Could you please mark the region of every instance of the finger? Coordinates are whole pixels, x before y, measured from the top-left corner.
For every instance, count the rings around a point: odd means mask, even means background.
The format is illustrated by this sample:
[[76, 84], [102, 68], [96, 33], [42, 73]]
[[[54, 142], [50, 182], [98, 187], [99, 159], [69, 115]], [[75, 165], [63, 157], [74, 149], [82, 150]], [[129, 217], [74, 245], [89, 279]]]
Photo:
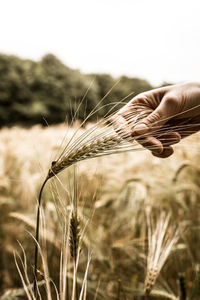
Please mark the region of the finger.
[[188, 137], [189, 136], [200, 131], [200, 125], [199, 123], [197, 124], [190, 125], [190, 124], [184, 126], [183, 128], [183, 126], [180, 128], [176, 128], [178, 129], [177, 131], [181, 137], [182, 138]]
[[166, 158], [172, 155], [174, 152], [173, 148], [170, 146], [166, 148], [165, 148], [161, 154], [158, 154], [152, 151], [153, 156], [161, 158]]
[[132, 134], [133, 136], [142, 135], [148, 133], [152, 133], [158, 130], [178, 112], [178, 108], [177, 104], [178, 102], [176, 98], [167, 96], [162, 99], [162, 100], [155, 110], [151, 113], [145, 118], [139, 122], [134, 126]]
[[[180, 134], [176, 132], [168, 132], [170, 133], [159, 134], [161, 135], [148, 136], [141, 138], [141, 137], [136, 139], [142, 146], [148, 149], [156, 154], [160, 154], [164, 151], [166, 147], [176, 144], [180, 142], [181, 138]], [[165, 152], [164, 155], [165, 157]]]
[[173, 145], [179, 143], [181, 139], [181, 135], [177, 132], [168, 132], [170, 133], [165, 133], [161, 135], [155, 136], [162, 144], [164, 149], [167, 146]]
[[177, 132], [181, 137], [182, 138], [186, 137], [199, 131], [200, 129], [200, 116], [198, 116], [194, 118], [173, 119], [171, 120], [164, 125], [159, 131], [159, 133], [163, 132], [162, 133], [170, 131]]
[[146, 137], [137, 139], [137, 142], [143, 146], [145, 148], [149, 150], [155, 152], [153, 153], [161, 154], [163, 150], [163, 146], [161, 142], [159, 140], [152, 136], [148, 136]]

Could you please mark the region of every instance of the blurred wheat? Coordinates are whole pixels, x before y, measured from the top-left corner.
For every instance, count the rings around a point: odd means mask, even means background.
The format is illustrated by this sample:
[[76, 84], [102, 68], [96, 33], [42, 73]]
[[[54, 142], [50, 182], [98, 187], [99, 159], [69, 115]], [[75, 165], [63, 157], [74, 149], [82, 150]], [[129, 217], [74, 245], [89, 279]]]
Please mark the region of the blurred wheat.
[[148, 246], [147, 267], [147, 271], [145, 283], [145, 292], [148, 296], [150, 294], [153, 287], [159, 274], [169, 255], [173, 247], [178, 240], [179, 237], [178, 230], [169, 225], [170, 217], [169, 213], [167, 216], [163, 211], [161, 214], [155, 226], [152, 223], [152, 219], [150, 216], [150, 212], [147, 213], [148, 225]]
[[[183, 142], [180, 147], [176, 147], [175, 155], [165, 161], [161, 161], [146, 152], [128, 153], [123, 153], [116, 156], [98, 157], [94, 160], [86, 160], [79, 164], [77, 173], [78, 191], [80, 198], [78, 213], [82, 232], [84, 222], [91, 214], [93, 202], [95, 209], [95, 213], [81, 242], [82, 246], [77, 278], [79, 293], [84, 296], [86, 287], [88, 299], [94, 299], [96, 293], [98, 299], [111, 299], [118, 296], [118, 278], [122, 283], [121, 298], [125, 293], [126, 299], [132, 299], [134, 294], [139, 299], [143, 299], [146, 271], [144, 267], [146, 230], [144, 207], [150, 206], [157, 225], [151, 222], [151, 236], [153, 237], [159, 223], [159, 215], [162, 210], [171, 212], [171, 220], [168, 224], [168, 229], [172, 240], [175, 232], [174, 228], [183, 221], [188, 222], [188, 229], [184, 236], [184, 240], [171, 246], [174, 255], [166, 255], [164, 244], [153, 253], [160, 253], [158, 259], [153, 255], [152, 263], [147, 266], [147, 270], [153, 267], [160, 274], [151, 290], [150, 297], [157, 299], [177, 299], [177, 284], [180, 273], [186, 273], [187, 296], [197, 300], [199, 296], [199, 271], [194, 269], [199, 263], [198, 245], [200, 241], [199, 236], [199, 205], [200, 195], [199, 191], [200, 181], [198, 169], [193, 167], [199, 165], [200, 158], [197, 145], [200, 141], [198, 136], [194, 136]], [[33, 245], [24, 233], [27, 227], [31, 232], [33, 227], [35, 199], [41, 183], [41, 169], [44, 177], [53, 152], [57, 155], [59, 147], [56, 141], [61, 141], [66, 129], [64, 126], [46, 128], [35, 127], [30, 130], [17, 128], [11, 129], [3, 129], [0, 134], [0, 178], [1, 182], [0, 189], [1, 229], [0, 234], [1, 244], [5, 246], [0, 249], [2, 258], [0, 266], [0, 271], [3, 275], [0, 282], [2, 293], [11, 293], [12, 289], [21, 285], [13, 262], [12, 251], [17, 247], [15, 243], [16, 238], [20, 240], [25, 248], [28, 265], [27, 273], [32, 282], [32, 251]], [[73, 264], [70, 260], [70, 253], [65, 250], [69, 242], [66, 228], [64, 239], [62, 229], [64, 224], [68, 227], [67, 221], [71, 211], [71, 204], [67, 199], [67, 183], [72, 176], [72, 172], [70, 168], [59, 174], [60, 181], [56, 181], [59, 198], [56, 194], [55, 199], [56, 206], [52, 205], [52, 191], [50, 187], [44, 191], [44, 210], [48, 230], [44, 233], [47, 237], [49, 273], [54, 282], [59, 282], [58, 276], [62, 273], [61, 290], [67, 298], [66, 273], [68, 280], [68, 287], [72, 288], [73, 272]], [[93, 249], [93, 254], [83, 291], [82, 286], [87, 265], [87, 248]], [[69, 136], [72, 137], [77, 128], [69, 128]], [[163, 266], [159, 270], [164, 254], [168, 257]], [[41, 261], [38, 266], [38, 272], [44, 273]], [[40, 287], [41, 296], [45, 294], [44, 289]], [[185, 162], [188, 168], [180, 168]], [[167, 282], [173, 291], [167, 290]], [[60, 257], [62, 266], [59, 272]], [[94, 125], [87, 125], [89, 130]], [[41, 242], [43, 239], [43, 232], [41, 232]], [[86, 131], [81, 129], [81, 134]], [[44, 280], [39, 276], [39, 281]]]

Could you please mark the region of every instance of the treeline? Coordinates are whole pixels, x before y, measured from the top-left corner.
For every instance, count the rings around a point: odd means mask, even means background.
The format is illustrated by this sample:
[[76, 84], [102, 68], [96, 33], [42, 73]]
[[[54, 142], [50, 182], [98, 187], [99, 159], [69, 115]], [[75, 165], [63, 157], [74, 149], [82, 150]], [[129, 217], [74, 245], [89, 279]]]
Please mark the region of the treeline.
[[[10, 126], [18, 124], [26, 126], [32, 125], [38, 123], [45, 124], [45, 120], [50, 124], [62, 122], [66, 119], [70, 122], [78, 106], [79, 109], [76, 117], [83, 120], [99, 102], [101, 107], [96, 114], [91, 117], [95, 118], [104, 116], [110, 108], [108, 104], [120, 101], [129, 94], [133, 93], [126, 101], [135, 95], [139, 93], [152, 88], [152, 86], [145, 80], [123, 76], [119, 79], [115, 79], [111, 76], [107, 74], [82, 74], [80, 71], [71, 69], [65, 65], [57, 58], [51, 54], [46, 55], [38, 62], [30, 60], [23, 60], [17, 57], [2, 54], [0, 57], [0, 126]], [[100, 101], [108, 92], [113, 86], [113, 88], [104, 101]], [[79, 104], [84, 97], [83, 103], [79, 108]]]

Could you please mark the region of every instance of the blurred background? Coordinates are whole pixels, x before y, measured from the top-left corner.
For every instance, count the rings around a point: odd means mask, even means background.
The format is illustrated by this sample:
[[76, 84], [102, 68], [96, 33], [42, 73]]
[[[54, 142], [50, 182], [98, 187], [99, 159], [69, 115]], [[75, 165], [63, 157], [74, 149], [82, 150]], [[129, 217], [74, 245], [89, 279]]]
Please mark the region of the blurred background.
[[[119, 101], [132, 92], [132, 97], [138, 93], [164, 84], [185, 81], [199, 80], [200, 66], [199, 56], [200, 44], [199, 36], [200, 24], [198, 16], [200, 1], [161, 1], [133, 0], [117, 1], [111, 0], [94, 1], [90, 0], [82, 1], [29, 1], [21, 0], [17, 2], [10, 0], [1, 2], [0, 29], [1, 36], [0, 47], [0, 126], [10, 126], [15, 124], [30, 125], [38, 123], [45, 125], [44, 118], [50, 124], [63, 122], [66, 117], [70, 119], [78, 103], [89, 89], [87, 96], [87, 112], [91, 110], [104, 95], [118, 82], [112, 92], [107, 98], [105, 102]], [[83, 112], [79, 112], [79, 118], [84, 118]], [[103, 109], [100, 114], [106, 114]]]
[[[88, 120], [94, 122], [105, 115], [112, 104], [123, 100], [127, 101], [139, 93], [160, 86], [186, 81], [200, 81], [200, 23], [199, 18], [200, 4], [199, 0], [170, 0], [166, 1], [150, 0], [41, 0], [0, 1], [0, 214], [0, 299], [4, 300], [27, 299], [13, 258], [13, 251], [23, 255], [17, 240], [21, 243], [26, 253], [28, 265], [28, 274], [31, 283], [33, 278], [33, 261], [34, 241], [27, 232], [34, 234], [35, 226], [37, 197], [42, 181], [45, 177], [53, 157], [57, 156], [63, 136], [71, 137], [81, 122], [106, 94], [100, 110]], [[78, 211], [82, 230], [88, 220], [89, 225], [84, 237], [78, 276], [79, 284], [84, 278], [88, 249], [93, 250], [93, 255], [88, 275], [87, 299], [134, 299], [144, 299], [144, 287], [147, 270], [146, 258], [148, 254], [147, 235], [146, 208], [151, 210], [155, 222], [159, 218], [161, 211], [170, 212], [172, 224], [178, 227], [183, 223], [190, 225], [174, 249], [155, 286], [157, 290], [166, 292], [168, 299], [186, 299], [187, 291], [193, 291], [193, 299], [199, 299], [200, 258], [199, 253], [200, 204], [199, 136], [195, 135], [175, 146], [175, 154], [164, 161], [154, 157], [146, 151], [129, 153], [86, 161], [78, 164], [77, 181], [79, 198]], [[63, 229], [63, 223], [60, 217], [64, 211], [68, 217], [70, 203], [65, 189], [73, 176], [70, 168], [60, 175], [61, 184], [55, 180], [57, 187], [50, 185], [44, 191], [43, 208], [47, 226], [47, 258], [49, 262], [50, 276], [58, 288], [60, 272], [59, 268]], [[71, 122], [82, 98], [84, 105], [77, 111], [74, 125], [67, 127], [65, 121]], [[40, 261], [39, 265], [41, 286], [43, 287], [44, 267]], [[72, 267], [70, 264], [68, 278], [69, 292], [72, 286]], [[92, 125], [86, 123], [85, 128], [78, 129], [83, 133]], [[41, 299], [46, 299], [44, 286]]]

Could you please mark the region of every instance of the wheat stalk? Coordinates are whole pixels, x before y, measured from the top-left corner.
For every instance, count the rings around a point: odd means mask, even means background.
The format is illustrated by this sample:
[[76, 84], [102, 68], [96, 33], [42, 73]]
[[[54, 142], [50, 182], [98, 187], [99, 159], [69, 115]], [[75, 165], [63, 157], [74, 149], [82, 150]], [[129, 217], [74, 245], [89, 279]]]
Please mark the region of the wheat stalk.
[[196, 299], [198, 295], [200, 298], [200, 266], [198, 263], [195, 267], [195, 270], [196, 274], [195, 279], [193, 285], [192, 291], [189, 299], [192, 300]]
[[140, 118], [144, 117], [144, 112], [141, 113], [137, 111], [131, 115], [129, 121], [130, 121], [125, 129], [124, 126], [120, 126], [120, 122], [118, 122], [117, 117], [110, 116], [89, 129], [79, 137], [75, 136], [77, 132], [75, 134], [63, 150], [60, 156], [57, 160], [52, 162], [51, 168], [49, 170], [46, 178], [42, 185], [39, 193], [38, 202], [35, 240], [36, 240], [35, 252], [34, 275], [34, 293], [37, 300], [37, 271], [38, 249], [39, 235], [40, 215], [40, 211], [41, 201], [43, 190], [46, 184], [49, 179], [55, 176], [63, 170], [72, 165], [80, 161], [99, 156], [106, 155], [114, 153], [117, 153], [134, 150], [133, 149], [135, 145], [132, 143], [134, 139], [131, 135], [131, 128]]
[[184, 273], [179, 273], [178, 277], [179, 287], [179, 296], [180, 300], [186, 300], [187, 298], [187, 290], [186, 281], [186, 277]]
[[[60, 173], [61, 171], [78, 162], [84, 160], [100, 156], [129, 151], [142, 149], [141, 147], [135, 148], [138, 143], [133, 143], [134, 139], [132, 136], [132, 128], [135, 124], [146, 116], [149, 112], [140, 107], [134, 106], [134, 112], [132, 112], [126, 117], [126, 121], [121, 115], [110, 116], [97, 124], [85, 132], [80, 137], [76, 138], [76, 132], [72, 138], [67, 144], [64, 148], [61, 154], [56, 161], [53, 161], [46, 178], [42, 186], [39, 194], [37, 215], [36, 232], [35, 262], [34, 273], [35, 276], [34, 281], [34, 288], [35, 296], [37, 293], [36, 289], [37, 271], [38, 247], [39, 235], [39, 229], [40, 209], [42, 193], [45, 186], [48, 180], [53, 177]], [[122, 117], [123, 122], [119, 121]], [[100, 132], [98, 132], [100, 126], [101, 128]], [[162, 130], [158, 134], [162, 134]], [[153, 151], [153, 148], [149, 149]]]

